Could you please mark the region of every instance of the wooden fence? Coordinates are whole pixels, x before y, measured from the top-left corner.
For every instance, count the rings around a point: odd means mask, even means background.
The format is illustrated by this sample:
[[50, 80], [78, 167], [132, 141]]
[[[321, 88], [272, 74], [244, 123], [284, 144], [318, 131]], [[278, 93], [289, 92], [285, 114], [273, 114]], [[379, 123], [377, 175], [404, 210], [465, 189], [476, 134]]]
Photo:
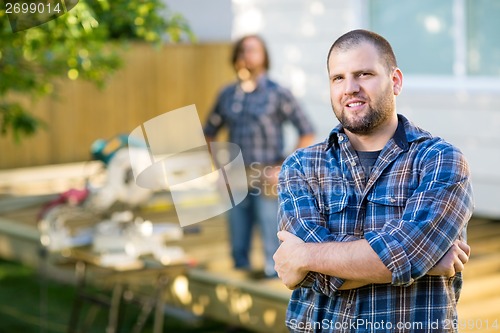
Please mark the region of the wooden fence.
[[124, 67], [111, 78], [103, 91], [88, 82], [65, 80], [57, 85], [59, 98], [46, 98], [30, 105], [30, 110], [46, 122], [48, 126], [46, 130], [42, 130], [33, 137], [25, 139], [19, 144], [14, 143], [9, 137], [0, 137], [0, 169], [63, 163], [88, 160], [90, 144], [97, 138], [108, 138], [119, 133], [128, 133], [145, 121], [166, 112], [194, 103], [203, 122], [222, 86], [232, 80], [234, 76], [230, 62], [231, 44], [166, 45], [159, 50], [144, 44], [134, 44], [124, 57]]

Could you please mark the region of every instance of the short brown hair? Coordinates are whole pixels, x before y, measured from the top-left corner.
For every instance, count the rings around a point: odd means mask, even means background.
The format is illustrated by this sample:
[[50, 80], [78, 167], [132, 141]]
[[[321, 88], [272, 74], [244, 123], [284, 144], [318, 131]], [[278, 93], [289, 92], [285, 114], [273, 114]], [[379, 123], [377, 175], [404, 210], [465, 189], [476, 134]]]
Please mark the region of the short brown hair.
[[384, 60], [389, 71], [397, 67], [397, 61], [393, 50], [389, 42], [382, 36], [374, 32], [361, 29], [357, 29], [346, 33], [338, 38], [332, 45], [328, 53], [327, 60], [327, 68], [329, 71], [328, 62], [331, 54], [334, 49], [347, 50], [364, 42], [368, 42], [375, 46], [381, 56]]

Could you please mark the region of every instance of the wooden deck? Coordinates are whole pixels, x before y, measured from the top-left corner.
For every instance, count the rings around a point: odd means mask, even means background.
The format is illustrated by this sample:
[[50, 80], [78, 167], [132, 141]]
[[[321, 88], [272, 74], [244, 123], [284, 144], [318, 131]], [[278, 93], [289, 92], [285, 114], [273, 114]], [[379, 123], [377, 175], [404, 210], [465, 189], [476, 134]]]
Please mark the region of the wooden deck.
[[[198, 232], [185, 234], [183, 239], [171, 244], [180, 246], [200, 265], [188, 269], [186, 273], [171, 278], [163, 294], [164, 301], [171, 307], [186, 310], [194, 315], [207, 316], [259, 332], [286, 332], [283, 322], [290, 292], [277, 280], [253, 280], [244, 273], [232, 270], [224, 218], [219, 217], [197, 224]], [[500, 332], [500, 236], [500, 223], [475, 217], [469, 224], [469, 243], [472, 248], [472, 255], [464, 273], [464, 286], [458, 306], [460, 317], [459, 326], [461, 332]], [[0, 185], [3, 184], [4, 194], [0, 194], [0, 257], [17, 260], [36, 267], [42, 267], [39, 255], [39, 235], [36, 226], [35, 217], [42, 203], [53, 197], [53, 191], [42, 192], [43, 182], [48, 182], [48, 178], [31, 187], [22, 184], [14, 189], [0, 173]], [[175, 220], [175, 215], [172, 210], [150, 209], [140, 213], [155, 223]], [[45, 266], [46, 272], [54, 277], [70, 281], [74, 276], [73, 272], [53, 266]], [[263, 263], [258, 237], [251, 257], [258, 267]], [[70, 177], [72, 184], [79, 184], [78, 180]], [[30, 193], [34, 188], [37, 193]]]
[[464, 271], [464, 285], [458, 306], [459, 312], [459, 322], [460, 332], [500, 332], [500, 221], [494, 221], [478, 219], [477, 218], [470, 221], [468, 232], [468, 242], [471, 247], [471, 255], [470, 260]]

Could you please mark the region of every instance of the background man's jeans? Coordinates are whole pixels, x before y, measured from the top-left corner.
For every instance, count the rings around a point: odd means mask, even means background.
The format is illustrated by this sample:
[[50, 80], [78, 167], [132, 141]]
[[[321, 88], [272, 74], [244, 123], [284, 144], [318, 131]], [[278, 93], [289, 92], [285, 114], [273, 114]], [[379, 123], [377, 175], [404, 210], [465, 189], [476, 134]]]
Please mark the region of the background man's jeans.
[[231, 252], [234, 262], [234, 267], [242, 269], [251, 269], [249, 257], [253, 228], [254, 223], [259, 224], [260, 233], [264, 247], [265, 263], [264, 272], [266, 276], [275, 276], [274, 263], [272, 256], [279, 246], [279, 241], [276, 235], [278, 227], [277, 217], [278, 205], [278, 201], [276, 197], [270, 197], [259, 194], [260, 190], [249, 190], [248, 195], [241, 203], [229, 210], [228, 214], [231, 248]]

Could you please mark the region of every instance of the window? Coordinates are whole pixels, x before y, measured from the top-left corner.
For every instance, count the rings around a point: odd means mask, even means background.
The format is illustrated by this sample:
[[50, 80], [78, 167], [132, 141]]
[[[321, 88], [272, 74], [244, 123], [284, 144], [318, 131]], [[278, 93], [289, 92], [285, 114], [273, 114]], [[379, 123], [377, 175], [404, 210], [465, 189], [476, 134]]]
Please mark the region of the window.
[[388, 0], [369, 0], [369, 20], [370, 28], [386, 37], [391, 43], [398, 58], [399, 65], [406, 74], [449, 76], [487, 76], [500, 77], [500, 20], [496, 19], [500, 16], [500, 0], [412, 0], [408, 1]]
[[500, 76], [500, 22], [498, 18], [500, 15], [500, 1], [496, 0], [468, 0], [467, 12], [468, 52], [467, 56], [468, 70], [468, 74], [473, 75], [491, 75]]

